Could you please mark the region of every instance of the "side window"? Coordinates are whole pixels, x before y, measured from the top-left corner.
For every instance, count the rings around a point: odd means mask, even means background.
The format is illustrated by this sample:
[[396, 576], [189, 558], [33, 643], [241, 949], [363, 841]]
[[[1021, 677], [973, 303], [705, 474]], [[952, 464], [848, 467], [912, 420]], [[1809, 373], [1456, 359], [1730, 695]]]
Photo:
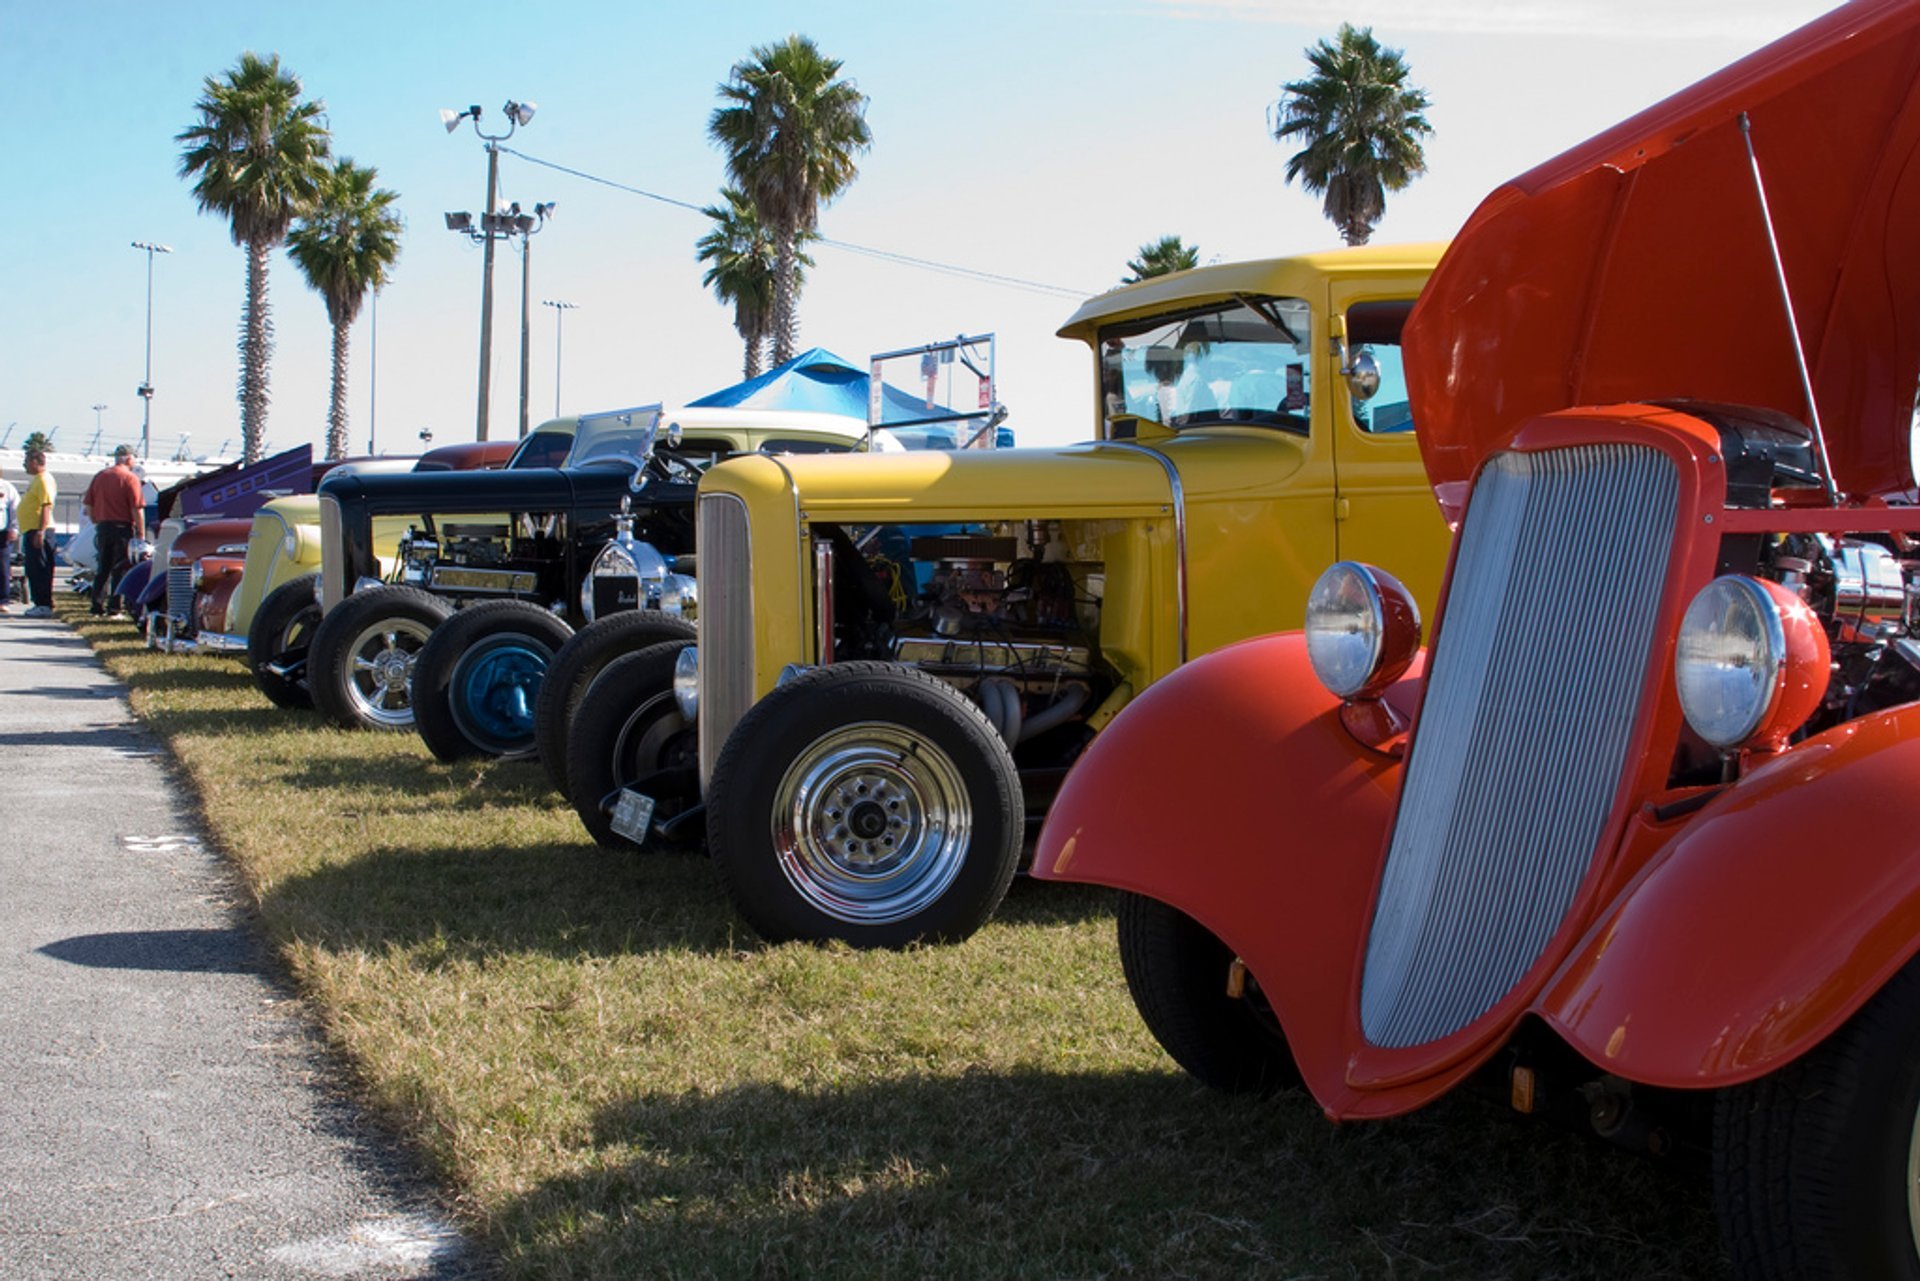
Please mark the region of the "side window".
[[1412, 306], [1411, 300], [1358, 303], [1347, 312], [1348, 360], [1356, 365], [1369, 360], [1378, 374], [1378, 389], [1364, 400], [1348, 392], [1347, 397], [1356, 427], [1370, 434], [1387, 434], [1413, 431], [1414, 426], [1400, 342], [1401, 329]]

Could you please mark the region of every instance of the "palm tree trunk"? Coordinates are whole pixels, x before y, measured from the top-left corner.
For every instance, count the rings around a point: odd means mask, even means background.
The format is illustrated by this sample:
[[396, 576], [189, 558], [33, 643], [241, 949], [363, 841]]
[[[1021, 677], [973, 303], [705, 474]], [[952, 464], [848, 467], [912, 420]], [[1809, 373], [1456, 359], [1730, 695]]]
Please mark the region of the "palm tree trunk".
[[330, 460], [343, 458], [347, 452], [348, 430], [348, 405], [349, 321], [343, 319], [334, 321], [332, 339], [332, 373], [326, 451], [326, 458]]
[[272, 323], [268, 301], [268, 275], [271, 245], [264, 241], [249, 241], [246, 246], [248, 258], [246, 300], [242, 318], [240, 348], [241, 364], [239, 394], [244, 462], [257, 462], [262, 455], [269, 397], [268, 368], [272, 350]]
[[773, 344], [772, 363], [777, 366], [793, 358], [797, 337], [797, 317], [795, 313], [795, 278], [797, 271], [797, 227], [782, 225], [776, 231], [776, 254], [771, 332]]

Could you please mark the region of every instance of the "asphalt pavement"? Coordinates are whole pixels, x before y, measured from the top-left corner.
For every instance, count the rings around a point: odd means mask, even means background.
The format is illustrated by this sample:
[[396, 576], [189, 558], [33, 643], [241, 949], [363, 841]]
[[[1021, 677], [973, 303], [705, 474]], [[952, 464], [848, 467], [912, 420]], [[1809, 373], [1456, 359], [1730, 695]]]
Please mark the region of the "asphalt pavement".
[[0, 614], [0, 1278], [471, 1278], [490, 1271], [450, 1224], [389, 1137], [357, 1116], [301, 1008], [279, 981], [164, 749], [131, 715], [124, 686], [106, 674], [84, 640], [57, 619], [29, 619]]

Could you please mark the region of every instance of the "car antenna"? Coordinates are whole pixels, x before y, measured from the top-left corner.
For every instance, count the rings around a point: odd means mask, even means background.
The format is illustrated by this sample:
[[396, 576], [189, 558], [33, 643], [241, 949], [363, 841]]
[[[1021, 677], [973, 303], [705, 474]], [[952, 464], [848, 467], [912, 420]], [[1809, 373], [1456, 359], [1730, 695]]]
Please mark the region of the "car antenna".
[[1826, 496], [1830, 505], [1838, 505], [1839, 499], [1799, 327], [1795, 314], [1781, 252], [1752, 138], [1748, 113], [1742, 111], [1737, 119], [1749, 161], [1778, 284], [1790, 332], [1797, 367], [1807, 405], [1813, 440], [1819, 459]]

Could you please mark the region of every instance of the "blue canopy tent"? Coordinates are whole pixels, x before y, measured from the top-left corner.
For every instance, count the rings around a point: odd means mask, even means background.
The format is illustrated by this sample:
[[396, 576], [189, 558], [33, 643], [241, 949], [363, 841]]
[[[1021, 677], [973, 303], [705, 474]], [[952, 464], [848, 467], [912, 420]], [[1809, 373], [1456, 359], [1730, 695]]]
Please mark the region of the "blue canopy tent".
[[[742, 407], [842, 414], [867, 420], [870, 385], [869, 372], [824, 349], [815, 347], [758, 376], [689, 402], [689, 407]], [[923, 398], [888, 384], [883, 389], [882, 424], [923, 422], [930, 418], [949, 417], [959, 412], [942, 406], [929, 409]]]

